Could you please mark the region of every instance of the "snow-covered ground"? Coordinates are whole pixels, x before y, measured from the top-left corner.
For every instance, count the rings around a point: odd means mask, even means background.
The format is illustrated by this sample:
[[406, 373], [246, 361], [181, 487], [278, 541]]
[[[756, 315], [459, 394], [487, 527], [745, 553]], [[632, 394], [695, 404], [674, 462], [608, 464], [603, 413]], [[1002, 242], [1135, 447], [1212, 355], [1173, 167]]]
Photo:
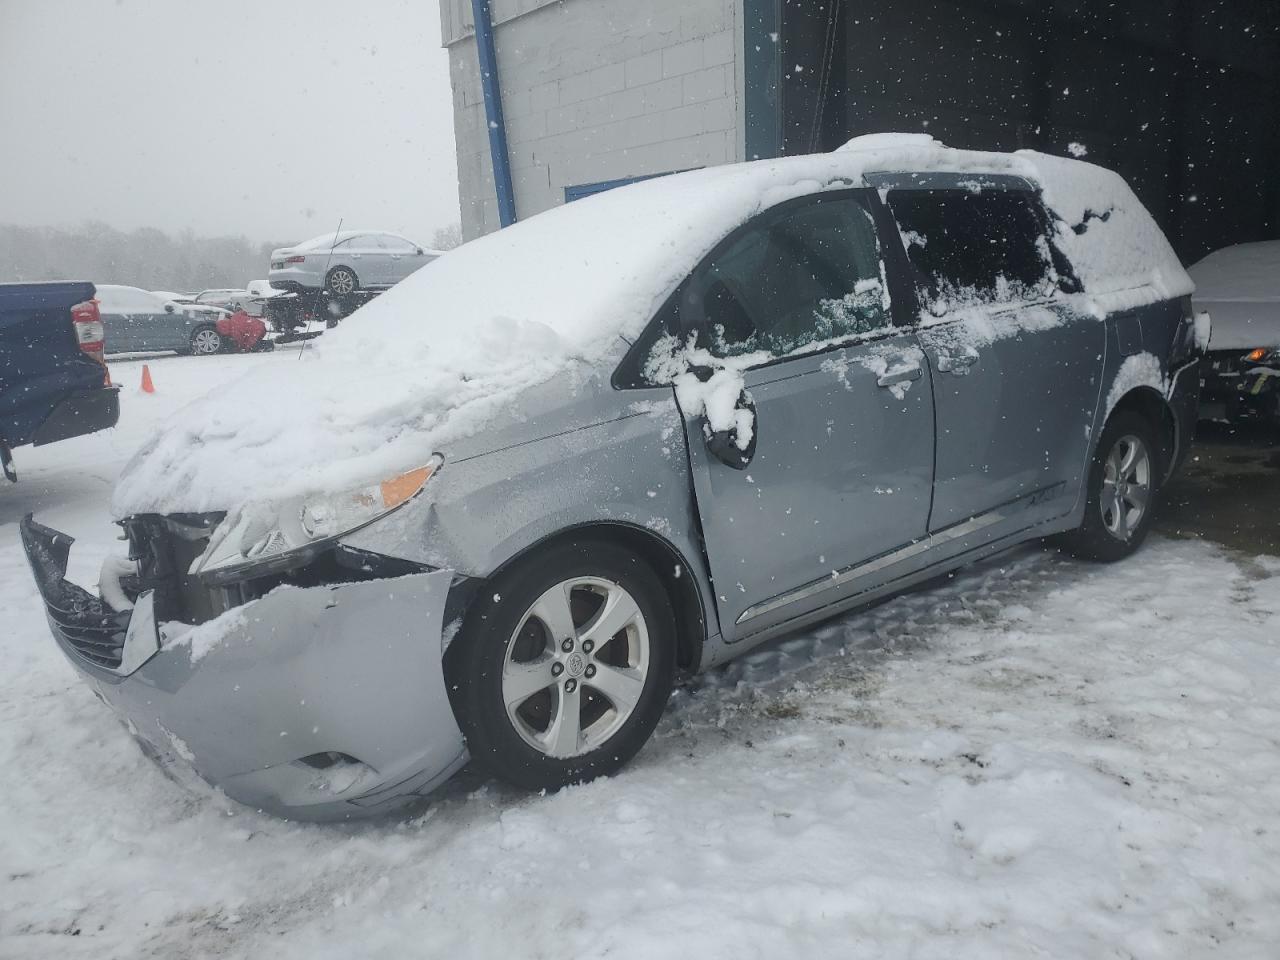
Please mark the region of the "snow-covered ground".
[[113, 375], [126, 385], [120, 429], [17, 455], [23, 482], [0, 492], [0, 843], [0, 957], [51, 957], [637, 957], [1183, 958], [1276, 956], [1280, 920], [1280, 559], [1234, 557], [1203, 543], [1154, 539], [1136, 559], [1116, 567], [1091, 567], [1027, 548], [876, 608], [780, 642], [680, 689], [651, 745], [618, 777], [547, 796], [523, 796], [466, 776], [434, 803], [398, 820], [340, 827], [285, 824], [235, 806], [206, 787], [167, 780], [78, 679], [51, 642], [18, 541], [16, 520], [27, 511], [78, 537], [71, 575], [91, 584], [104, 554], [120, 549], [105, 518], [111, 483], [126, 457], [163, 414], [252, 365], [290, 363], [296, 353], [150, 360], [158, 394], [137, 393], [140, 363], [113, 363]]

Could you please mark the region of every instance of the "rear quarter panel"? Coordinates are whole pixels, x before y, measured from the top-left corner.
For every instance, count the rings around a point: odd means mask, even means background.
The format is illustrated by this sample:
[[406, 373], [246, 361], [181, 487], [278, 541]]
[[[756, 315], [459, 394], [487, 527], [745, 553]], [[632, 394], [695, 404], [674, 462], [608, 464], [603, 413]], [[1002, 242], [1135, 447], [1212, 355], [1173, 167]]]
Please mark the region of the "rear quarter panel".
[[1199, 389], [1198, 370], [1200, 354], [1176, 356], [1185, 331], [1184, 325], [1191, 314], [1188, 298], [1176, 298], [1156, 302], [1132, 309], [1113, 312], [1107, 316], [1107, 349], [1104, 370], [1102, 399], [1091, 445], [1093, 450], [1108, 419], [1121, 402], [1136, 391], [1148, 391], [1160, 397], [1172, 419], [1172, 436], [1166, 438], [1172, 447], [1166, 468], [1172, 468], [1185, 454], [1196, 419]]

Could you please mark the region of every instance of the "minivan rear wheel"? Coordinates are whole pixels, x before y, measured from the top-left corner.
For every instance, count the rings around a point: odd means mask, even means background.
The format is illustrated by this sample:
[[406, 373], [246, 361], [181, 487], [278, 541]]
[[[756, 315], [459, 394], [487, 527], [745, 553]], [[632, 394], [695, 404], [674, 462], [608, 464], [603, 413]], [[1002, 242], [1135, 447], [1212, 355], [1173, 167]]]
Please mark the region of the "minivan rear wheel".
[[1148, 419], [1132, 411], [1120, 411], [1112, 416], [1101, 436], [1090, 467], [1087, 505], [1083, 525], [1064, 538], [1064, 546], [1072, 554], [1086, 559], [1111, 562], [1130, 556], [1144, 541], [1149, 531], [1158, 496], [1162, 466], [1156, 432]]
[[449, 647], [446, 663], [455, 708], [473, 759], [496, 777], [528, 790], [553, 789], [617, 771], [640, 750], [659, 721], [672, 687], [675, 663], [675, 624], [669, 600], [659, 579], [638, 555], [611, 543], [586, 539], [562, 543], [533, 555], [488, 584], [469, 612], [462, 635]]

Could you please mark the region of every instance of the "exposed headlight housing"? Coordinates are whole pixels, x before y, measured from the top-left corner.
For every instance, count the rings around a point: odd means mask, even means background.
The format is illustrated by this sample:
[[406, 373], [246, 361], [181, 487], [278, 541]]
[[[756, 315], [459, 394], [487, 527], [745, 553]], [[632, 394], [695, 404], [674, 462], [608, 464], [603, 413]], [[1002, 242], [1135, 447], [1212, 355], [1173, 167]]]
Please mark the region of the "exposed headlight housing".
[[382, 518], [417, 496], [444, 462], [438, 453], [426, 465], [394, 477], [337, 494], [320, 494], [294, 498], [281, 502], [253, 502], [227, 516], [217, 527], [205, 552], [193, 563], [189, 573], [213, 585], [286, 570], [306, 564], [341, 537]]

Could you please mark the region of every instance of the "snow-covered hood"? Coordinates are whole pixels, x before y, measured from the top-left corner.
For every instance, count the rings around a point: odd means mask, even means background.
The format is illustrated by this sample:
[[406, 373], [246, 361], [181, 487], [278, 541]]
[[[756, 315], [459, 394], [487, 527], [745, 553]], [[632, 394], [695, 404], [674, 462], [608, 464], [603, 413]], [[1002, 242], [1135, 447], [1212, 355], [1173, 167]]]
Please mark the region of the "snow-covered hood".
[[761, 210], [795, 196], [864, 184], [872, 172], [919, 171], [1013, 174], [1038, 184], [1060, 223], [1058, 241], [1075, 265], [1086, 292], [1111, 310], [1189, 293], [1193, 286], [1152, 219], [1119, 176], [1086, 163], [1033, 153], [993, 154], [948, 149], [924, 136], [893, 136], [861, 139], [834, 153], [726, 166], [651, 180], [567, 204], [449, 252], [358, 311], [295, 362], [268, 363], [178, 412], [124, 469], [112, 501], [115, 515], [231, 509], [265, 493], [275, 498], [353, 487], [421, 465], [436, 451], [448, 456], [465, 441], [470, 450], [483, 449], [485, 431], [518, 413], [524, 391], [586, 369], [598, 375], [617, 353], [620, 339], [633, 339], [692, 266], [730, 232]]
[[1236, 245], [1215, 251], [1188, 269], [1197, 286], [1194, 298], [1197, 309], [1207, 311], [1212, 317], [1211, 350], [1249, 350], [1259, 347], [1280, 347], [1280, 240]]

